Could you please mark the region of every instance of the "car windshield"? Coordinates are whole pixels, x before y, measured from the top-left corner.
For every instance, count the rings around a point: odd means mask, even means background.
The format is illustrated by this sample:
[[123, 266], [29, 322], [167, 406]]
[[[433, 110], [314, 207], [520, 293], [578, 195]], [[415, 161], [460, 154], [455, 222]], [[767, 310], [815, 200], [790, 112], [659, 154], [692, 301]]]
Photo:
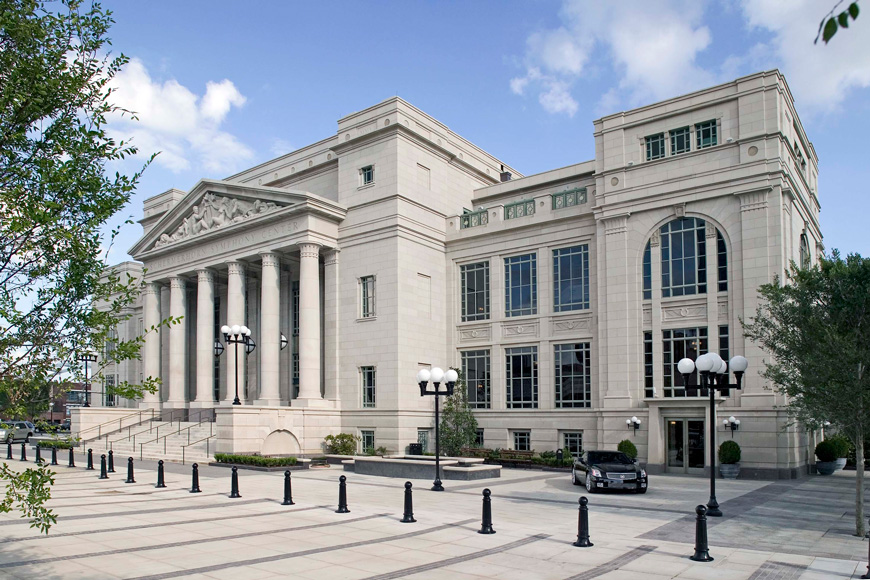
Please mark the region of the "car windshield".
[[612, 463], [632, 464], [633, 463], [628, 456], [620, 452], [590, 452], [588, 458], [589, 464]]

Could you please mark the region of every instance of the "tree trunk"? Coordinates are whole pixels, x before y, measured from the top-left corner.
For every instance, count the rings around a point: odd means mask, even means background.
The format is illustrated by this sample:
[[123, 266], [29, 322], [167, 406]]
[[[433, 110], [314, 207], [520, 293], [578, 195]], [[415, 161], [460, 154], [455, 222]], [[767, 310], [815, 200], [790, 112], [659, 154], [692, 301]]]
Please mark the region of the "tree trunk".
[[864, 509], [864, 449], [863, 432], [856, 439], [855, 443], [856, 463], [856, 536], [863, 538], [865, 534]]

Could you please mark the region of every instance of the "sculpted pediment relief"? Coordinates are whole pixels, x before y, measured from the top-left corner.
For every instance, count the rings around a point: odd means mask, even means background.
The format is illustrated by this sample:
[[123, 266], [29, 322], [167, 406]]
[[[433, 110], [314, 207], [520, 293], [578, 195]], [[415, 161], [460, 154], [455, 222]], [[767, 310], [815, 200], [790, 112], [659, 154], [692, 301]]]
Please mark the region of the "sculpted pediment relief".
[[158, 248], [208, 232], [241, 222], [279, 210], [284, 207], [272, 202], [258, 200], [250, 201], [216, 195], [212, 193], [206, 193], [198, 205], [194, 205], [190, 214], [184, 218], [174, 230], [161, 234], [152, 247]]

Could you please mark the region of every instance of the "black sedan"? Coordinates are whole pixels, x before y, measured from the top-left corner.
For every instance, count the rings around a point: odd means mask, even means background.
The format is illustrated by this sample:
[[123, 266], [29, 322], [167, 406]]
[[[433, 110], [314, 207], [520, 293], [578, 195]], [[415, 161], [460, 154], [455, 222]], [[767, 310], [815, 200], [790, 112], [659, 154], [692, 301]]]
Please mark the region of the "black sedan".
[[646, 471], [638, 465], [624, 453], [615, 451], [587, 451], [580, 457], [575, 459], [572, 471], [572, 481], [574, 485], [584, 484], [589, 493], [593, 493], [601, 489], [620, 489], [631, 490], [641, 494], [647, 493], [648, 479]]

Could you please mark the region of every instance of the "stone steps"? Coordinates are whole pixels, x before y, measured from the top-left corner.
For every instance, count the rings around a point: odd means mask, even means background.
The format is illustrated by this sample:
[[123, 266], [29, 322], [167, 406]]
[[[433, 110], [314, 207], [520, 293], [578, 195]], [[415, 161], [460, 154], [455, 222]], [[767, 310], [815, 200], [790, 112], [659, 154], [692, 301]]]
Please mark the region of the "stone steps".
[[136, 460], [141, 459], [159, 460], [190, 463], [194, 462], [205, 463], [213, 460], [215, 441], [214, 437], [207, 441], [201, 441], [214, 433], [214, 425], [207, 423], [199, 424], [182, 422], [179, 429], [178, 423], [174, 422], [171, 429], [160, 429], [161, 434], [158, 439], [156, 427], [150, 434], [147, 429], [135, 437], [126, 437], [111, 440], [105, 444], [106, 449], [112, 449], [115, 457], [132, 457]]

